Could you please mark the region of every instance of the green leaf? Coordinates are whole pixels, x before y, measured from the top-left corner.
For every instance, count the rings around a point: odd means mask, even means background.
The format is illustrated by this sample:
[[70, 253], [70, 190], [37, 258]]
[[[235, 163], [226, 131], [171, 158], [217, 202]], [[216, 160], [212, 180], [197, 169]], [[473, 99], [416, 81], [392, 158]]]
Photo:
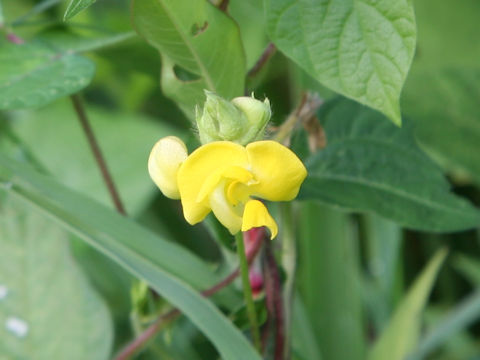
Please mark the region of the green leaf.
[[396, 124], [401, 124], [399, 104], [400, 93], [414, 54], [416, 35], [415, 19], [411, 0], [354, 0], [350, 1], [336, 0], [321, 1], [315, 0], [265, 0], [267, 28], [272, 40], [279, 49], [308, 72], [313, 77], [326, 86], [344, 95], [384, 113]]
[[59, 52], [40, 42], [32, 42], [19, 45], [10, 43], [4, 40], [0, 40], [0, 109], [13, 109], [37, 107], [47, 104], [55, 99], [75, 93], [88, 85], [93, 77], [95, 68], [94, 63], [88, 59], [68, 52]]
[[[244, 88], [245, 66], [245, 57], [238, 28], [231, 18], [207, 1], [203, 0], [178, 0], [173, 2], [164, 0], [134, 0], [133, 5], [133, 22], [138, 33], [146, 39], [149, 43], [160, 51], [164, 68], [162, 72], [162, 88], [166, 95], [183, 105], [182, 110], [187, 104], [191, 115], [195, 105], [203, 103], [204, 99], [203, 89], [208, 89], [228, 99], [237, 96], [243, 95]], [[181, 80], [174, 71], [177, 66], [194, 75], [197, 79]], [[189, 94], [184, 98], [184, 90]]]
[[421, 315], [429, 294], [436, 278], [438, 272], [447, 254], [447, 250], [443, 249], [437, 252], [417, 279], [404, 298], [397, 309], [388, 326], [374, 345], [367, 358], [369, 360], [404, 360], [407, 355], [415, 346], [418, 340], [420, 334], [421, 320]]
[[[36, 205], [64, 226], [81, 237], [85, 241], [114, 260], [134, 275], [147, 281], [151, 287], [185, 314], [213, 343], [224, 359], [244, 359], [261, 360], [259, 356], [248, 341], [214, 305], [195, 291], [191, 286], [204, 289], [212, 285], [219, 280], [210, 270], [208, 266], [191, 253], [175, 244], [162, 239], [128, 219], [107, 208], [56, 183], [48, 177], [36, 173], [28, 167], [0, 155], [0, 177], [3, 181], [4, 188]], [[227, 289], [216, 295], [223, 304], [232, 304], [231, 295]]]
[[[54, 177], [66, 185], [108, 206], [112, 206], [112, 202], [72, 106], [69, 101], [62, 101], [38, 110], [11, 113], [11, 128], [26, 146], [34, 151], [35, 156]], [[125, 206], [129, 214], [136, 214], [150, 202], [152, 193], [157, 191], [146, 170], [146, 163], [152, 147], [159, 138], [170, 135], [183, 136], [184, 134], [176, 128], [142, 115], [124, 112], [106, 111], [96, 107], [88, 107], [86, 111]], [[51, 136], [53, 131], [63, 136]], [[60, 149], [64, 149], [70, 155], [66, 156]]]
[[350, 210], [372, 212], [409, 228], [428, 231], [441, 232], [463, 230], [476, 226], [480, 219], [480, 212], [466, 201], [450, 193], [450, 186], [437, 166], [418, 148], [409, 123], [399, 128], [388, 122], [378, 113], [346, 99], [338, 99], [324, 104], [318, 115], [326, 133], [327, 147], [309, 158], [306, 163], [309, 174], [301, 189], [300, 198], [315, 199]]
[[446, 314], [436, 326], [429, 331], [427, 333], [421, 340], [418, 346], [414, 353], [408, 357], [408, 360], [420, 360], [425, 358], [440, 346], [469, 326], [480, 318], [480, 291], [477, 291], [470, 295], [460, 302]]
[[305, 202], [302, 206], [299, 218], [301, 219], [300, 236], [298, 243], [299, 248], [298, 279], [308, 318], [311, 323], [322, 354], [322, 358], [330, 360], [363, 360], [365, 352], [364, 329], [361, 299], [359, 265], [359, 254], [352, 224], [347, 215], [313, 202]]
[[364, 292], [372, 321], [374, 329], [379, 333], [385, 326], [390, 316], [394, 301], [394, 296], [396, 281], [396, 274], [401, 263], [401, 258], [402, 230], [397, 224], [374, 215], [366, 214], [362, 217], [366, 238], [366, 261], [369, 275], [366, 281]]
[[96, 2], [96, 0], [71, 0], [65, 12], [64, 17], [64, 21], [70, 20], [70, 19]]
[[297, 357], [303, 360], [321, 360], [321, 356], [314, 332], [304, 304], [299, 294], [295, 294], [293, 306], [292, 325], [292, 353]]
[[103, 302], [91, 288], [86, 279], [73, 260], [68, 250], [67, 234], [51, 221], [47, 221], [19, 200], [14, 201], [13, 196], [8, 196], [0, 207], [0, 293], [0, 341], [1, 357], [13, 360], [28, 359], [44, 360], [57, 359], [81, 360], [85, 359], [100, 360], [109, 358], [113, 337], [112, 325], [108, 310]]
[[30, 43], [20, 44], [13, 44], [0, 38], [0, 109], [17, 109], [37, 107], [47, 104], [59, 98], [78, 92], [89, 84], [93, 77], [95, 69], [94, 62], [76, 53], [95, 50], [121, 42], [134, 36], [132, 32], [117, 33], [88, 29], [50, 29], [39, 34], [37, 38]]

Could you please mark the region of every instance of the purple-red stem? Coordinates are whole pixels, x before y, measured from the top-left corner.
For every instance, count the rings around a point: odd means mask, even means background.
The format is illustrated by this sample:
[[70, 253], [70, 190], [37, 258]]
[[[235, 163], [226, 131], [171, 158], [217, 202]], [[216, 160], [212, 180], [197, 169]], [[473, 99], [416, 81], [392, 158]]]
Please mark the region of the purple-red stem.
[[266, 300], [269, 318], [273, 318], [273, 322], [275, 334], [275, 341], [274, 360], [284, 360], [285, 354], [285, 331], [284, 312], [281, 286], [279, 273], [271, 245], [268, 241], [265, 246], [265, 274], [266, 284], [265, 288], [266, 294]]
[[248, 77], [254, 77], [263, 67], [268, 61], [275, 53], [276, 52], [276, 48], [274, 44], [273, 43], [269, 43], [264, 50], [262, 54], [252, 68], [248, 71], [247, 76]]
[[70, 96], [73, 105], [81, 125], [83, 129], [97, 164], [101, 172], [104, 181], [107, 187], [109, 193], [117, 211], [125, 217], [127, 214], [116, 187], [98, 143], [88, 119], [87, 115], [80, 97], [77, 93]]

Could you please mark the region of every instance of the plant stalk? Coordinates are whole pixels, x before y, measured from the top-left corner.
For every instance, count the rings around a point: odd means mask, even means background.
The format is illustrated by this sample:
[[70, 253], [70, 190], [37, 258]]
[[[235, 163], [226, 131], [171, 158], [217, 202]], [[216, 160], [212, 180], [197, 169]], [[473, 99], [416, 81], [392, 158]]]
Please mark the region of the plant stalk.
[[247, 307], [247, 312], [250, 324], [253, 342], [257, 350], [260, 352], [261, 350], [260, 334], [259, 332], [257, 316], [253, 299], [252, 291], [249, 278], [249, 266], [246, 255], [245, 251], [245, 247], [243, 239], [243, 234], [244, 233], [240, 232], [235, 235], [238, 256], [239, 260], [239, 266], [243, 289], [245, 302]]
[[70, 96], [74, 108], [81, 125], [87, 138], [89, 144], [106, 186], [117, 211], [126, 217], [127, 214], [116, 187], [105, 160], [95, 136], [89, 121], [81, 99], [78, 93]]

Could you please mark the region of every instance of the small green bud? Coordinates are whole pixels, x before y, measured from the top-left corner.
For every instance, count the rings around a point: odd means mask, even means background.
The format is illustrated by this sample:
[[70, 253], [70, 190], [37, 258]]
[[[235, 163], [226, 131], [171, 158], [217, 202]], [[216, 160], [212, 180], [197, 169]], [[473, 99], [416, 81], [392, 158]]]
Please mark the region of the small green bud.
[[263, 138], [264, 130], [271, 116], [270, 104], [267, 98], [264, 102], [255, 99], [254, 97], [237, 97], [230, 102], [211, 92], [205, 91], [207, 98], [204, 105], [203, 110], [196, 108], [196, 119], [201, 142], [204, 144], [214, 141], [226, 140], [235, 142], [244, 145], [250, 142]]
[[270, 101], [266, 97], [263, 102], [254, 98], [253, 93], [251, 97], [240, 97], [234, 98], [231, 102], [247, 116], [248, 124], [245, 132], [242, 138], [243, 144], [253, 141], [259, 140], [263, 138], [265, 128], [271, 117]]

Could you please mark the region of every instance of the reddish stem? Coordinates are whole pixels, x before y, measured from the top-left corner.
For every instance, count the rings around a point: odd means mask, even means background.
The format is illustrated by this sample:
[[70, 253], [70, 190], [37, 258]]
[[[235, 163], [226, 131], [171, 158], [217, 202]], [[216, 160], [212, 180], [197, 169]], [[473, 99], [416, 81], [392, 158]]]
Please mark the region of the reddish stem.
[[87, 138], [89, 144], [108, 190], [117, 211], [121, 214], [125, 216], [127, 215], [124, 207], [116, 187], [98, 143], [92, 128], [90, 124], [85, 110], [83, 104], [79, 95], [75, 94], [70, 96], [73, 105], [81, 125]]
[[281, 286], [279, 272], [271, 246], [271, 245], [268, 241], [265, 246], [265, 274], [266, 283], [265, 285], [267, 309], [269, 314], [269, 318], [272, 318], [274, 324], [275, 338], [275, 343], [274, 360], [283, 360], [285, 356], [285, 328], [283, 303]]
[[248, 77], [254, 77], [263, 67], [268, 61], [275, 53], [276, 52], [276, 48], [274, 44], [273, 43], [269, 43], [264, 50], [262, 54], [253, 67], [248, 71], [247, 76]]

